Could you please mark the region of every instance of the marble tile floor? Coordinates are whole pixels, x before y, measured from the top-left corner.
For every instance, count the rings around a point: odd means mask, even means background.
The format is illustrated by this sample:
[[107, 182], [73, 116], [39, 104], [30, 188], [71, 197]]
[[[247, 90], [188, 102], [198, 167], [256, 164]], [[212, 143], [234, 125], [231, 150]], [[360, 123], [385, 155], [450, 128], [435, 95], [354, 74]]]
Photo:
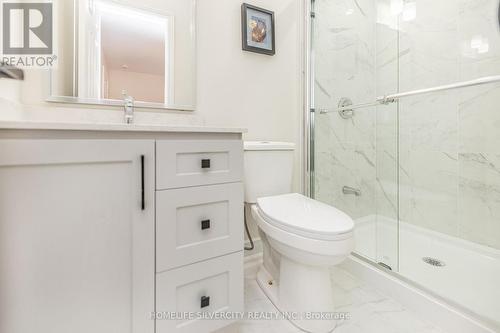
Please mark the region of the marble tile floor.
[[[334, 268], [331, 273], [334, 284], [333, 298], [338, 312], [347, 312], [351, 315], [349, 320], [340, 321], [333, 333], [444, 333], [444, 332], [409, 310], [397, 302], [381, 294], [373, 288], [364, 284], [347, 272], [339, 268]], [[285, 320], [255, 320], [245, 319], [215, 333], [300, 333], [303, 332]], [[256, 281], [254, 276], [246, 276], [245, 281], [245, 312], [276, 312], [277, 310], [261, 290]]]

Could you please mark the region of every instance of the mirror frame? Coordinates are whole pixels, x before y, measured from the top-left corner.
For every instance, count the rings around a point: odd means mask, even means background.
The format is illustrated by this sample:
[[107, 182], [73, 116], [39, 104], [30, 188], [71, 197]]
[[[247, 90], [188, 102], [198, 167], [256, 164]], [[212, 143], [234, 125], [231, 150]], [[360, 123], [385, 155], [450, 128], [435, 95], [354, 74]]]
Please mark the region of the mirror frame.
[[[133, 105], [137, 108], [163, 110], [186, 111], [195, 111], [197, 102], [197, 24], [197, 0], [189, 0], [192, 6], [191, 17], [192, 48], [194, 52], [193, 72], [194, 80], [192, 84], [192, 89], [195, 99], [193, 105], [187, 105], [169, 104], [140, 101], [135, 101]], [[48, 96], [45, 101], [51, 103], [74, 104], [82, 104], [84, 105], [124, 107], [124, 100], [106, 99], [83, 98], [71, 96], [63, 96], [53, 95], [53, 70], [50, 68], [48, 84], [49, 90]], [[74, 4], [74, 14], [75, 20], [73, 28], [73, 48], [74, 52], [73, 63], [73, 92], [77, 91], [78, 79], [78, 46], [79, 48], [78, 31], [79, 20], [78, 11], [78, 0], [73, 0]], [[139, 5], [129, 6], [142, 11], [147, 11], [164, 16], [169, 16], [169, 12]], [[117, 0], [106, 0], [114, 3], [124, 5], [123, 1]]]

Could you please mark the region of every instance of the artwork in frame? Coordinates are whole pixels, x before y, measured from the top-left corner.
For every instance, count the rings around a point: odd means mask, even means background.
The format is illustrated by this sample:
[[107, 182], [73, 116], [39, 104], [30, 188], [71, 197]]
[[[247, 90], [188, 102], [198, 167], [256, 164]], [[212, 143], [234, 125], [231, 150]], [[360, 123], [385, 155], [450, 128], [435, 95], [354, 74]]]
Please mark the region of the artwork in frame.
[[243, 50], [253, 52], [269, 55], [275, 55], [275, 35], [274, 12], [254, 6], [244, 3], [242, 5], [242, 36]]

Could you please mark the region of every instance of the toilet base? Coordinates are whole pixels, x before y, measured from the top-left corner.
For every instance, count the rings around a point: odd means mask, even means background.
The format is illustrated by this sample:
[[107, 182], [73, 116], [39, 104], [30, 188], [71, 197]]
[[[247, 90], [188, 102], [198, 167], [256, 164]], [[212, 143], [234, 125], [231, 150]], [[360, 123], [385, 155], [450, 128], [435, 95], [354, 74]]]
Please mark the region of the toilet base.
[[312, 333], [328, 333], [333, 331], [337, 325], [335, 319], [314, 319], [313, 317], [318, 315], [325, 314], [332, 316], [334, 310], [332, 297], [330, 276], [328, 268], [306, 266], [294, 262], [286, 258], [282, 257], [280, 271], [280, 281], [276, 281], [262, 265], [257, 275], [257, 281], [260, 287], [266, 295], [278, 310], [286, 315], [290, 322], [295, 326], [305, 332]]

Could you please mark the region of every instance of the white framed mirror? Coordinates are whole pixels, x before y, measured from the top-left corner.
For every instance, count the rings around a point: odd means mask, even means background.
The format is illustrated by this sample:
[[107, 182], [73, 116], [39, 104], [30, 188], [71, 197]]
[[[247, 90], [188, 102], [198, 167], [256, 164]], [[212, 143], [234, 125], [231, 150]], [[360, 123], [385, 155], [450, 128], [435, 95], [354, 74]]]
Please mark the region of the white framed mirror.
[[125, 98], [132, 97], [137, 107], [180, 110], [194, 110], [196, 97], [196, 13], [196, 0], [74, 0], [59, 2], [57, 11], [60, 33], [58, 37], [58, 67], [51, 70], [49, 102], [94, 104], [99, 105], [123, 105]]

